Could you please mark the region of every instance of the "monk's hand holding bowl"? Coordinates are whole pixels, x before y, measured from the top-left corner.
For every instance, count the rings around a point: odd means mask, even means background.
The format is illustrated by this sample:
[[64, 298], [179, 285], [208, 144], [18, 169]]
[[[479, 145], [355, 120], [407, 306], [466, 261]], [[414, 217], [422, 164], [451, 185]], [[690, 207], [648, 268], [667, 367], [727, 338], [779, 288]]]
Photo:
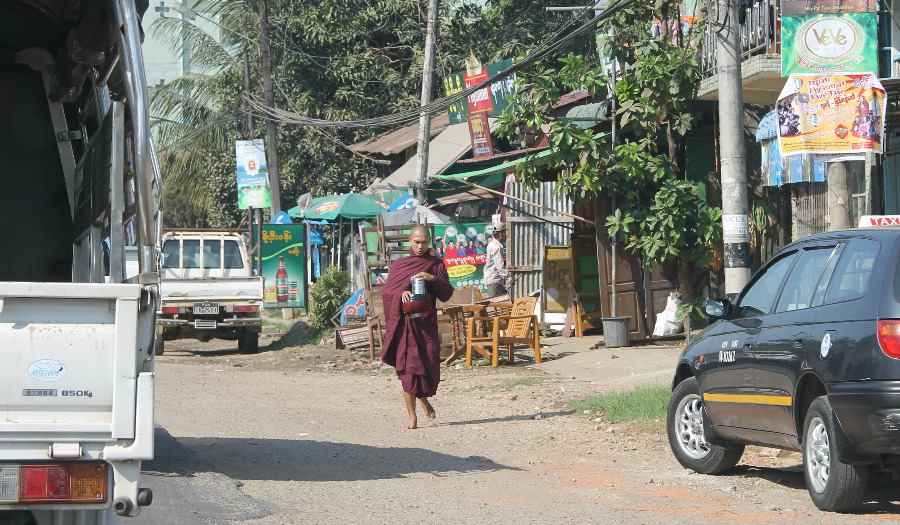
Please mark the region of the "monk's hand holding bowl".
[[434, 275], [428, 273], [423, 271], [418, 273], [413, 276], [415, 278], [421, 278], [427, 281], [431, 281], [434, 279]]
[[412, 292], [408, 290], [406, 290], [401, 293], [401, 301], [405, 303], [409, 301], [412, 296]]

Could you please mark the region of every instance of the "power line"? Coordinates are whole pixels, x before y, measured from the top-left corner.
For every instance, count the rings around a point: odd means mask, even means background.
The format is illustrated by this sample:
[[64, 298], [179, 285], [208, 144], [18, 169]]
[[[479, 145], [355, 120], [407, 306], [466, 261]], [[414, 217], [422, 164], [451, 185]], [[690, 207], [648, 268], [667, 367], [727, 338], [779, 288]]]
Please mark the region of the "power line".
[[[392, 114], [368, 119], [341, 121], [314, 118], [266, 105], [251, 93], [243, 94], [250, 106], [264, 118], [271, 119], [290, 124], [324, 127], [387, 127], [405, 124], [417, 120], [424, 113], [434, 114], [444, 111], [446, 107], [538, 61], [568, 44], [594, 27], [597, 23], [610, 17], [620, 10], [632, 4], [636, 0], [622, 0], [609, 6], [599, 15], [589, 20], [565, 36], [559, 36], [578, 19], [574, 17], [546, 40], [529, 53], [523, 60], [500, 72], [496, 76], [449, 96], [440, 98], [427, 105], [412, 108]], [[592, 1], [582, 10], [586, 12], [594, 8], [596, 2]]]

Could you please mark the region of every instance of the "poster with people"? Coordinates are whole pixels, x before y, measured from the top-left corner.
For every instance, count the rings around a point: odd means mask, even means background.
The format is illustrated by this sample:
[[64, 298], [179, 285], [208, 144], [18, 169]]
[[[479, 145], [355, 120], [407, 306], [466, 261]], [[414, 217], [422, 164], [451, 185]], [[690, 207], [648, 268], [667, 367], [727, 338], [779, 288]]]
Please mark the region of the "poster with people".
[[492, 228], [491, 224], [475, 223], [462, 223], [458, 224], [439, 224], [434, 226], [435, 230], [433, 244], [434, 254], [443, 259], [451, 283], [454, 287], [471, 286], [478, 287], [486, 296], [487, 288], [483, 280], [483, 271], [486, 260], [487, 245], [492, 239]]
[[855, 75], [791, 75], [776, 104], [779, 144], [783, 156], [804, 153], [842, 153], [883, 152], [884, 117], [886, 109], [887, 99], [884, 87], [872, 72]]

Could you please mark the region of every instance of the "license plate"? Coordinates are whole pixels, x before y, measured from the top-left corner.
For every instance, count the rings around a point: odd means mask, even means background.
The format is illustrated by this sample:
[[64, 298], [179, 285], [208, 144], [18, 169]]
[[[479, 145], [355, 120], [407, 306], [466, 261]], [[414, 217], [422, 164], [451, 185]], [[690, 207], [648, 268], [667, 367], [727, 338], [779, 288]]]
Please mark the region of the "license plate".
[[219, 313], [219, 307], [218, 303], [204, 302], [202, 303], [194, 303], [193, 310], [193, 314], [212, 314], [214, 315]]

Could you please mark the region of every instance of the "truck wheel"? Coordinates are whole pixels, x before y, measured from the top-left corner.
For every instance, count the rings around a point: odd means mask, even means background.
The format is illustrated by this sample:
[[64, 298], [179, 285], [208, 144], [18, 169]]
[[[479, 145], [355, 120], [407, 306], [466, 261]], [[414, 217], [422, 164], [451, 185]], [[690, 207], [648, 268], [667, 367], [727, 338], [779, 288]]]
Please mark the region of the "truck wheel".
[[743, 454], [744, 446], [728, 449], [708, 443], [704, 436], [703, 415], [703, 402], [696, 379], [692, 377], [681, 382], [674, 390], [669, 402], [667, 413], [667, 432], [670, 446], [676, 458], [682, 466], [702, 474], [716, 474], [724, 472], [735, 466]]
[[823, 511], [846, 512], [855, 508], [863, 501], [868, 481], [868, 468], [864, 465], [849, 465], [842, 462], [837, 458], [834, 428], [834, 415], [826, 396], [820, 396], [813, 401], [805, 418], [802, 449], [804, 473], [808, 491], [816, 507]]
[[259, 332], [244, 331], [241, 335], [238, 341], [239, 352], [253, 354], [258, 352], [258, 344]]
[[155, 337], [154, 348], [154, 355], [163, 355], [165, 350], [164, 346], [165, 342], [164, 343], [163, 333], [157, 332]]

